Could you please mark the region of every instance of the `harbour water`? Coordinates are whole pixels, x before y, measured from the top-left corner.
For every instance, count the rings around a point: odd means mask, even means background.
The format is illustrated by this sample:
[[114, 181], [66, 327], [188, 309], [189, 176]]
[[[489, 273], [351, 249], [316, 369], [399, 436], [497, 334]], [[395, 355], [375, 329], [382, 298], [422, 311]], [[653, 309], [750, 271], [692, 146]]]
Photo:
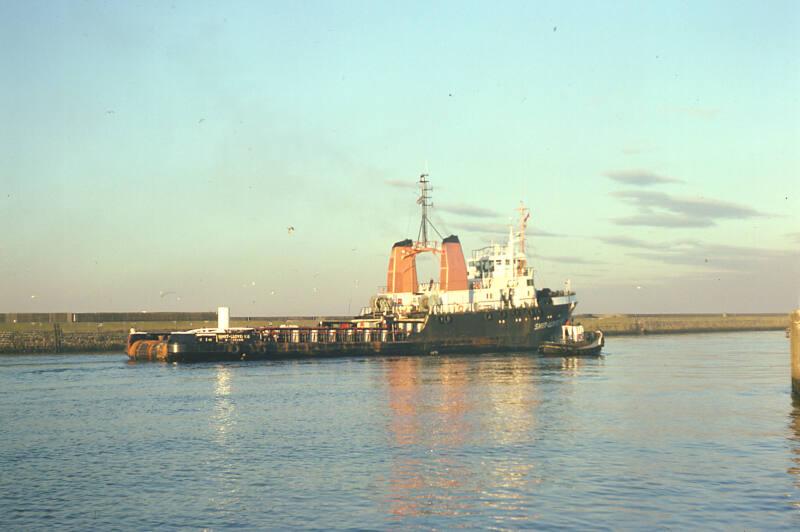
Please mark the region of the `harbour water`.
[[259, 363], [175, 365], [128, 363], [123, 355], [0, 356], [0, 529], [320, 528], [607, 528], [800, 529], [800, 406], [793, 406], [790, 394], [788, 343], [782, 331], [609, 338], [604, 357], [594, 359], [546, 358], [531, 354], [392, 358], [357, 358]]

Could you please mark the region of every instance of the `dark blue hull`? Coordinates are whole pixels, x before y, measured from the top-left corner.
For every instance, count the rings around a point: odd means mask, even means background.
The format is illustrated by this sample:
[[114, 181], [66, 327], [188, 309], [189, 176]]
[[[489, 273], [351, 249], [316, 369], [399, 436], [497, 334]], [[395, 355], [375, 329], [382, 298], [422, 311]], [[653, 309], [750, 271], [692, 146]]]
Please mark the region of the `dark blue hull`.
[[390, 356], [460, 353], [479, 353], [513, 351], [536, 351], [543, 342], [552, 340], [560, 335], [561, 327], [570, 317], [570, 305], [564, 305], [446, 314], [431, 314], [421, 331], [380, 336], [376, 332], [367, 340], [361, 330], [356, 335], [340, 329], [337, 341], [323, 340], [321, 335], [312, 338], [306, 333], [293, 335], [290, 329], [285, 330], [280, 338], [254, 332], [237, 341], [209, 341], [191, 333], [172, 334], [166, 341], [165, 356], [161, 360], [185, 362], [240, 360], [260, 360], [349, 356]]

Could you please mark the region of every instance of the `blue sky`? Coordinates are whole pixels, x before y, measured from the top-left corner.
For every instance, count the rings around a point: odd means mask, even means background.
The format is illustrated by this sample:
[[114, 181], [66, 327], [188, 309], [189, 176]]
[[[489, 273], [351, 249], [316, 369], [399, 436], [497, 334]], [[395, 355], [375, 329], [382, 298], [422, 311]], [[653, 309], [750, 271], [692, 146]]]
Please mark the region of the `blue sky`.
[[418, 214], [412, 183], [426, 167], [434, 184], [435, 220], [441, 231], [457, 233], [468, 251], [500, 236], [521, 199], [533, 210], [529, 244], [541, 286], [559, 286], [569, 277], [585, 312], [784, 312], [800, 304], [800, 11], [797, 2], [484, 2], [393, 3], [355, 2], [220, 3], [182, 2], [0, 2], [0, 225], [0, 311], [205, 310], [227, 303], [235, 315], [320, 314], [356, 312], [383, 283], [391, 243], [416, 234]]

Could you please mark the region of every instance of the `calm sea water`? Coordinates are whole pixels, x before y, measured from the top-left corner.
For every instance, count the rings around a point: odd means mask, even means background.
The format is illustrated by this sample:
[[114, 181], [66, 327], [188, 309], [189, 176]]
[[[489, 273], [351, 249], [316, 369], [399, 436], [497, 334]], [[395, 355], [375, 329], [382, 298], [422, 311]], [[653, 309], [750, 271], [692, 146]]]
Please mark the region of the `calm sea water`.
[[333, 359], [325, 361], [187, 365], [131, 364], [121, 355], [0, 356], [0, 529], [331, 528], [653, 528], [756, 529], [800, 528], [800, 407], [793, 407], [789, 392], [788, 343], [782, 332], [609, 338], [604, 358], [582, 360], [521, 355]]

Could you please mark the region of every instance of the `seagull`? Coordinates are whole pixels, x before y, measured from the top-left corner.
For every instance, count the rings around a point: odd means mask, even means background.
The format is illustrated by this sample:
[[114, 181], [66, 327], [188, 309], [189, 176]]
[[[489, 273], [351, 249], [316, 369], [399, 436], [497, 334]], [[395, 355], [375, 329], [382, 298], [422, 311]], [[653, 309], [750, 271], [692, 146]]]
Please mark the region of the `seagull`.
[[288, 226], [287, 229], [288, 234], [291, 235], [295, 230], [294, 226]]

